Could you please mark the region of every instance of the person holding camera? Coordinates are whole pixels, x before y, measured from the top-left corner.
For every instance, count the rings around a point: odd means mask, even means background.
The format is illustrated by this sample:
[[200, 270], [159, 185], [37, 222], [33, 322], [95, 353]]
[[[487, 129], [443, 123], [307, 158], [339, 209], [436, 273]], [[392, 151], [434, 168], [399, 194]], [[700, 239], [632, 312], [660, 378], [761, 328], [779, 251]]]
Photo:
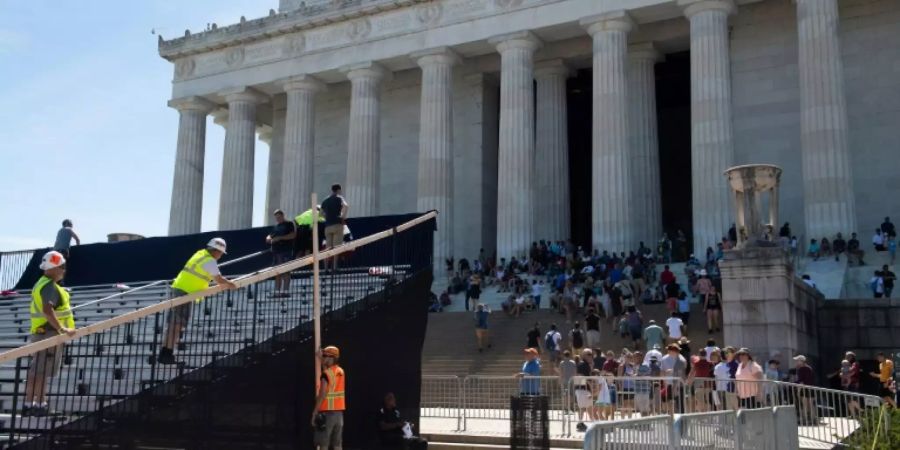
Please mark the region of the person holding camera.
[[388, 392], [385, 396], [383, 406], [379, 411], [378, 416], [378, 428], [382, 449], [410, 450], [426, 450], [428, 446], [428, 441], [419, 437], [413, 435], [412, 430], [414, 425], [408, 421], [403, 419], [397, 407], [396, 397], [392, 392]]

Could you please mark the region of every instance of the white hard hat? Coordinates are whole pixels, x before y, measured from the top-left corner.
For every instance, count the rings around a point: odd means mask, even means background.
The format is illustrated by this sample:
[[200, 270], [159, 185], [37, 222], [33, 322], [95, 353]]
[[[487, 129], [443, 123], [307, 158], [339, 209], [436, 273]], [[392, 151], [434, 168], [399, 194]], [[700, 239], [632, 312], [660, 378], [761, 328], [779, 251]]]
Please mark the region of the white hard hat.
[[42, 270], [47, 270], [59, 267], [66, 263], [66, 259], [60, 252], [56, 251], [49, 251], [43, 256], [42, 261], [39, 267]]
[[226, 242], [224, 239], [216, 237], [216, 238], [211, 239], [207, 245], [208, 248], [218, 250], [222, 252], [223, 254], [227, 254], [226, 249]]

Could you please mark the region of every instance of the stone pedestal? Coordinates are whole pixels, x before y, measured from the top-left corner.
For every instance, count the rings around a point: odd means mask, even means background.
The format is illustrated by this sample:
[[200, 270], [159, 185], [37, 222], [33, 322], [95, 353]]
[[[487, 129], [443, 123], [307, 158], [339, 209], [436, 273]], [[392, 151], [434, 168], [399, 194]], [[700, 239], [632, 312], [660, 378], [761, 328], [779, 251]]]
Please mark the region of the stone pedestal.
[[615, 252], [627, 252], [636, 248], [632, 208], [632, 183], [628, 128], [627, 71], [628, 65], [627, 36], [634, 24], [631, 19], [623, 10], [581, 20], [581, 24], [593, 38], [592, 193], [592, 247]]
[[818, 335], [816, 319], [818, 304], [824, 300], [822, 294], [807, 285], [795, 275], [789, 255], [779, 247], [752, 247], [743, 249], [726, 251], [724, 259], [719, 263], [722, 280], [723, 314], [723, 327], [725, 344], [737, 347], [748, 347], [757, 361], [765, 361], [778, 353], [784, 369], [794, 366], [789, 358], [800, 353], [813, 358], [818, 356]]

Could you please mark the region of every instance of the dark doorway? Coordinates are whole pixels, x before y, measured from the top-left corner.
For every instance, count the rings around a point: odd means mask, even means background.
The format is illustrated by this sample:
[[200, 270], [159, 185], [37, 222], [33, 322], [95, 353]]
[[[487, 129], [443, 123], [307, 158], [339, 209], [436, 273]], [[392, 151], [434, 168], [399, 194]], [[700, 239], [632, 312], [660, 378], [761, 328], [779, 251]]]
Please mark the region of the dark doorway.
[[666, 54], [665, 60], [655, 65], [660, 173], [663, 228], [672, 239], [679, 228], [684, 232], [688, 240], [688, 249], [693, 248], [692, 236], [691, 141], [690, 52]]
[[592, 132], [592, 69], [582, 69], [577, 71], [577, 76], [567, 79], [567, 97], [570, 201], [571, 219], [571, 238], [575, 244], [591, 249], [591, 212]]

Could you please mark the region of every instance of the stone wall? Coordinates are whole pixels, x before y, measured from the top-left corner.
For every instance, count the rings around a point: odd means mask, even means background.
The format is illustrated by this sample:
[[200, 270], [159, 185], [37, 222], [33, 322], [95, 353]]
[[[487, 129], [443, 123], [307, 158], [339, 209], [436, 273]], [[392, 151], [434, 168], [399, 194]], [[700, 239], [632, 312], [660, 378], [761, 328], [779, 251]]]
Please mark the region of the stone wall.
[[[800, 140], [799, 91], [796, 7], [792, 0], [770, 0], [743, 6], [733, 18], [731, 36], [735, 146], [735, 164], [774, 163], [785, 169], [781, 187], [781, 220], [791, 222], [798, 234], [804, 227]], [[886, 164], [900, 139], [900, 72], [900, 2], [894, 0], [840, 0], [840, 34], [845, 75], [850, 145], [858, 224], [860, 235], [867, 240], [874, 228], [887, 216], [900, 217], [900, 203], [886, 201], [886, 192], [898, 192], [900, 181], [892, 165]]]
[[759, 360], [765, 360], [779, 352], [784, 365], [792, 355], [803, 354], [814, 358], [818, 356], [816, 312], [817, 306], [823, 299], [821, 293], [807, 286], [795, 275], [789, 259], [780, 248], [756, 248], [750, 249], [727, 251], [721, 264], [723, 305], [723, 330], [726, 345], [750, 348]]
[[[900, 347], [900, 314], [900, 299], [868, 299], [830, 300], [821, 305], [818, 311], [819, 345], [821, 355], [833, 355], [831, 359], [836, 359], [846, 351], [854, 351], [861, 360], [875, 359], [875, 352], [883, 351], [887, 354], [895, 353]], [[834, 360], [830, 365], [834, 366]]]

